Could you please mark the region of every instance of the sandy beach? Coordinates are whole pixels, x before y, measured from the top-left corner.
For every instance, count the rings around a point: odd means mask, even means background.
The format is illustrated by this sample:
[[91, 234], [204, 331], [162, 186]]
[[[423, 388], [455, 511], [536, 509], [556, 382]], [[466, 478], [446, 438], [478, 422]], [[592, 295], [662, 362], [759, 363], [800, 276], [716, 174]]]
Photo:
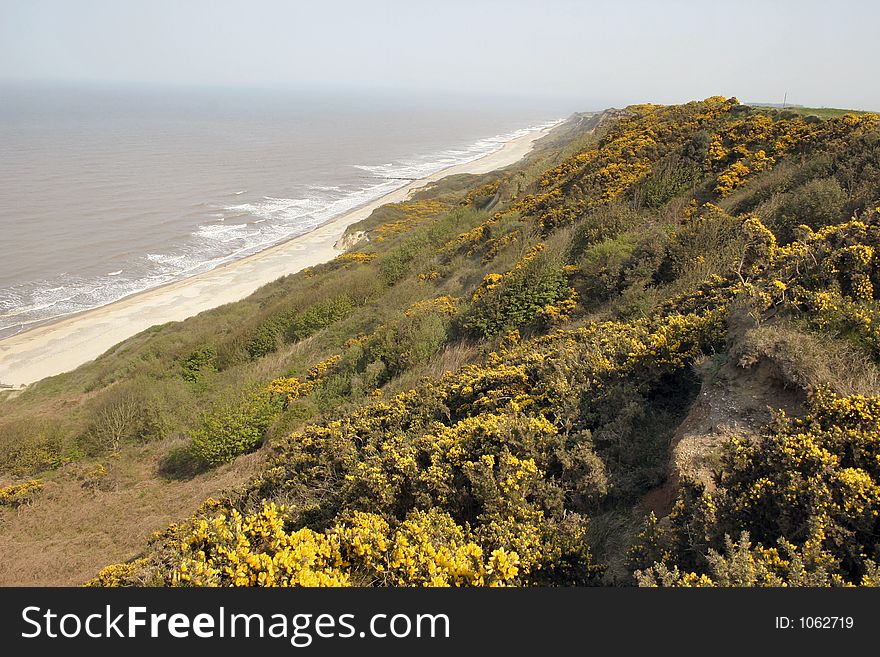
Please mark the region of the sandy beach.
[[499, 150], [471, 162], [453, 166], [421, 179], [340, 216], [313, 231], [250, 256], [195, 276], [136, 294], [113, 303], [44, 325], [0, 341], [0, 384], [16, 386], [26, 385], [73, 369], [97, 357], [116, 344], [156, 324], [182, 320], [209, 309], [245, 298], [260, 287], [281, 277], [330, 260], [340, 254], [338, 243], [349, 226], [367, 217], [380, 205], [403, 201], [415, 190], [448, 175], [464, 173], [484, 173], [513, 164], [530, 152], [535, 141], [548, 133], [549, 129], [534, 131], [508, 142]]

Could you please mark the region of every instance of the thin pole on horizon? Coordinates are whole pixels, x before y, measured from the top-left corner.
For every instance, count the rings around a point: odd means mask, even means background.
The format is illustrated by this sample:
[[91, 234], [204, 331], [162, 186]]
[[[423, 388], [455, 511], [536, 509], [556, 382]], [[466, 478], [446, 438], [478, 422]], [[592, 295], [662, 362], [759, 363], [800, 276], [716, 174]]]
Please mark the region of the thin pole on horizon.
[[787, 90], [784, 94], [783, 104], [782, 105], [782, 109], [785, 109], [787, 102]]

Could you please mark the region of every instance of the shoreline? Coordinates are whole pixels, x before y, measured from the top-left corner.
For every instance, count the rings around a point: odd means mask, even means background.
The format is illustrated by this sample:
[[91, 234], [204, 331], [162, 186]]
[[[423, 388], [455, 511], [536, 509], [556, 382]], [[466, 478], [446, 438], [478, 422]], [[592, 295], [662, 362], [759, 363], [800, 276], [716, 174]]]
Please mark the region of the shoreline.
[[550, 132], [558, 123], [547, 128], [535, 130], [507, 142], [498, 150], [468, 162], [454, 165], [419, 179], [340, 215], [311, 231], [240, 259], [225, 263], [208, 271], [139, 292], [105, 305], [63, 317], [0, 340], [0, 384], [17, 388], [76, 368], [96, 358], [117, 344], [154, 325], [183, 320], [207, 310], [243, 299], [261, 287], [281, 277], [333, 259], [346, 249], [337, 247], [349, 226], [366, 218], [379, 206], [405, 200], [415, 191], [447, 176], [465, 173], [482, 174], [514, 164], [528, 154], [536, 141]]

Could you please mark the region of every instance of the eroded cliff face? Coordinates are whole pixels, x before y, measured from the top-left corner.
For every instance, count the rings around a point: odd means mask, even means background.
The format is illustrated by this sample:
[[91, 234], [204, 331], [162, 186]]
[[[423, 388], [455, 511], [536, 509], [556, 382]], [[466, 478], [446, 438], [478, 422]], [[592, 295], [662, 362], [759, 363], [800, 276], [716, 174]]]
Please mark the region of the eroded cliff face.
[[355, 230], [353, 231], [347, 231], [342, 238], [338, 240], [334, 246], [336, 250], [344, 252], [352, 249], [363, 241], [369, 241], [366, 232], [362, 230]]
[[767, 360], [744, 367], [721, 356], [706, 360], [699, 369], [702, 381], [700, 391], [684, 420], [675, 431], [670, 444], [668, 478], [664, 484], [646, 494], [642, 502], [646, 509], [662, 519], [670, 513], [677, 498], [681, 481], [685, 479], [697, 482], [710, 491], [715, 489], [714, 473], [719, 465], [721, 447], [733, 437], [753, 439], [772, 418], [774, 411], [783, 410], [789, 415], [796, 417], [803, 414], [805, 397], [803, 391], [789, 387], [786, 381], [780, 377], [773, 363]]

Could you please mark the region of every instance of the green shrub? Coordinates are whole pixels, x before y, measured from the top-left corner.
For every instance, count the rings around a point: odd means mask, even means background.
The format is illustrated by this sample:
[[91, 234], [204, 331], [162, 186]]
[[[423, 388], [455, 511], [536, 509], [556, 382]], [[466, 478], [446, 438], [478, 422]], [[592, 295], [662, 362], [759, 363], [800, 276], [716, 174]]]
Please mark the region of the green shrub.
[[785, 195], [772, 221], [781, 242], [788, 242], [793, 238], [795, 229], [800, 225], [806, 225], [814, 229], [845, 220], [844, 211], [847, 200], [846, 194], [837, 181], [831, 178], [823, 178], [810, 181]]
[[206, 466], [214, 466], [231, 461], [238, 456], [254, 450], [260, 446], [268, 428], [280, 408], [275, 400], [265, 394], [256, 394], [241, 403], [223, 403], [203, 415], [200, 427], [192, 432], [192, 454]]
[[470, 334], [487, 338], [493, 337], [513, 329], [535, 324], [542, 309], [569, 297], [572, 291], [560, 260], [539, 256], [520, 269], [509, 273], [499, 285], [482, 296], [475, 302], [462, 321], [463, 330]]
[[207, 345], [193, 351], [182, 363], [182, 377], [187, 381], [195, 383], [201, 380], [205, 373], [218, 371], [217, 359], [218, 353], [216, 346], [212, 345]]
[[701, 177], [701, 169], [697, 164], [689, 160], [671, 160], [656, 168], [643, 184], [640, 191], [644, 204], [649, 208], [655, 209], [659, 208], [674, 198], [693, 189]]
[[275, 351], [279, 345], [279, 339], [281, 331], [276, 318], [267, 322], [257, 327], [248, 340], [246, 346], [246, 350], [251, 359], [255, 360]]
[[261, 323], [249, 335], [245, 344], [245, 350], [252, 361], [256, 360], [277, 350], [283, 342], [293, 343], [306, 338], [334, 323], [349, 316], [357, 306], [354, 300], [346, 293], [311, 304], [303, 310], [296, 309], [291, 311], [277, 312]]
[[427, 314], [414, 317], [408, 317], [391, 326], [386, 326], [375, 333], [366, 348], [363, 362], [372, 364], [375, 371], [377, 361], [385, 364], [380, 377], [374, 384], [380, 385], [418, 364], [427, 362], [429, 358], [438, 352], [447, 341], [450, 320], [436, 314]]
[[315, 304], [304, 311], [293, 316], [284, 331], [284, 337], [287, 342], [296, 342], [306, 338], [326, 327], [349, 316], [356, 308], [355, 302], [347, 295], [341, 295]]
[[620, 290], [624, 265], [630, 260], [639, 241], [639, 236], [633, 233], [626, 233], [614, 239], [607, 239], [592, 245], [585, 250], [578, 263], [583, 281], [579, 288], [585, 303], [607, 300]]
[[33, 474], [40, 471], [57, 467], [69, 461], [76, 460], [82, 456], [82, 449], [70, 427], [63, 422], [54, 422], [50, 420], [28, 418], [26, 419], [10, 419], [0, 425], [0, 438], [2, 445], [0, 452], [0, 469], [19, 477]]
[[409, 240], [408, 241], [392, 249], [382, 256], [378, 262], [380, 275], [385, 284], [389, 286], [393, 285], [407, 276], [412, 269], [411, 265], [421, 251], [423, 246], [419, 241]]
[[607, 206], [602, 206], [585, 215], [574, 227], [571, 242], [570, 251], [568, 255], [569, 261], [575, 261], [592, 245], [607, 239], [612, 239], [643, 221], [642, 217], [629, 206], [618, 203], [614, 203]]

